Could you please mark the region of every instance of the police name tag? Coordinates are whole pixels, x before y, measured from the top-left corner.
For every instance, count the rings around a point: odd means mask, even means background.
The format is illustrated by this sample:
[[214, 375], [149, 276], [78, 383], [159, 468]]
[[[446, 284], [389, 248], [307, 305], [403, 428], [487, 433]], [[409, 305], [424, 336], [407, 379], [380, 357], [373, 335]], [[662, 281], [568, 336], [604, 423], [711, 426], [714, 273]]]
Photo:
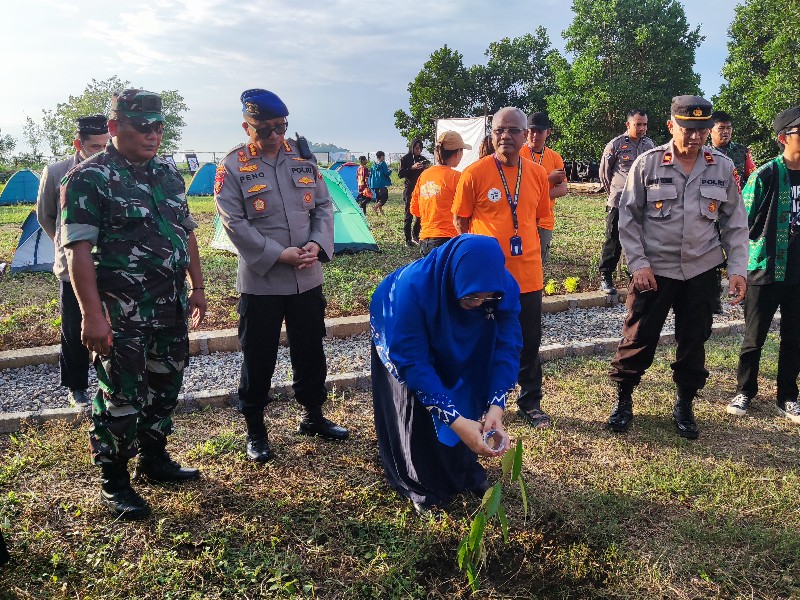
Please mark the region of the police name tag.
[[521, 237], [515, 235], [510, 238], [510, 250], [511, 256], [521, 256], [522, 252], [522, 241]]

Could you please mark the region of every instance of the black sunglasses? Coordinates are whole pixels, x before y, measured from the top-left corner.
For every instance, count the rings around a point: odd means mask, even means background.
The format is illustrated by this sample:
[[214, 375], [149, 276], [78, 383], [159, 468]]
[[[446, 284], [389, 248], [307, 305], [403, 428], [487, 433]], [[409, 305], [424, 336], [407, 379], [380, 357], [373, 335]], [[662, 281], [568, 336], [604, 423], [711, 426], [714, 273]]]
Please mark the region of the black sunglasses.
[[288, 121], [285, 121], [272, 127], [268, 126], [258, 128], [248, 122], [248, 126], [256, 133], [259, 138], [266, 139], [270, 137], [274, 131], [279, 135], [285, 134], [288, 128]]
[[159, 134], [163, 134], [164, 126], [162, 122], [156, 122], [144, 124], [126, 120], [121, 122], [123, 122], [138, 132], [144, 134], [149, 134], [154, 133]]

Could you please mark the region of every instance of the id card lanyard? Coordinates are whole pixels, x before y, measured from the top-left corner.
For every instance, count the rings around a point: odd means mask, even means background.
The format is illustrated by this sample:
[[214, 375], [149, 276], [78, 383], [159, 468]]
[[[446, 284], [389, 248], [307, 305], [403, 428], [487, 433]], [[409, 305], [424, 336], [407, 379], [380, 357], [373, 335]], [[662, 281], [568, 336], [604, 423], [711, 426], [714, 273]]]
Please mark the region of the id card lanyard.
[[514, 236], [518, 236], [518, 222], [516, 210], [518, 204], [522, 173], [521, 158], [518, 158], [518, 172], [515, 190], [513, 197], [512, 196], [501, 165], [495, 154], [494, 159], [503, 185], [507, 200], [511, 210], [512, 218], [514, 229]]

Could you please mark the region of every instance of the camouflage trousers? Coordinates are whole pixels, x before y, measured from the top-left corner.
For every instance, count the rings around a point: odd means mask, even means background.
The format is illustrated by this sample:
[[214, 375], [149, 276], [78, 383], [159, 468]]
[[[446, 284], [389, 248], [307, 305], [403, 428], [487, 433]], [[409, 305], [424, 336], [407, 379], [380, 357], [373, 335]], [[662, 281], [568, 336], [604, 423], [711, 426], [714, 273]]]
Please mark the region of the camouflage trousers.
[[182, 322], [173, 327], [114, 331], [112, 348], [109, 355], [95, 358], [95, 366], [99, 388], [93, 400], [89, 434], [92, 459], [97, 465], [131, 459], [140, 451], [160, 452], [165, 448], [167, 436], [172, 432], [172, 416], [183, 379], [183, 372], [188, 360], [188, 331], [186, 322]]

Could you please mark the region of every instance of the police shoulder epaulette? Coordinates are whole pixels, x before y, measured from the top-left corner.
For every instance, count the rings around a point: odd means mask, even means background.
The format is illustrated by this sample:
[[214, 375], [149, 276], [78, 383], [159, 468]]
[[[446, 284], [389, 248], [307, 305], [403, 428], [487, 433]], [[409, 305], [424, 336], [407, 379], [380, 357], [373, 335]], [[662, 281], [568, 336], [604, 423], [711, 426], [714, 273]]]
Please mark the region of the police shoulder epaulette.
[[247, 145], [244, 143], [240, 143], [235, 146], [226, 153], [226, 157], [231, 155], [232, 154], [237, 152]]

